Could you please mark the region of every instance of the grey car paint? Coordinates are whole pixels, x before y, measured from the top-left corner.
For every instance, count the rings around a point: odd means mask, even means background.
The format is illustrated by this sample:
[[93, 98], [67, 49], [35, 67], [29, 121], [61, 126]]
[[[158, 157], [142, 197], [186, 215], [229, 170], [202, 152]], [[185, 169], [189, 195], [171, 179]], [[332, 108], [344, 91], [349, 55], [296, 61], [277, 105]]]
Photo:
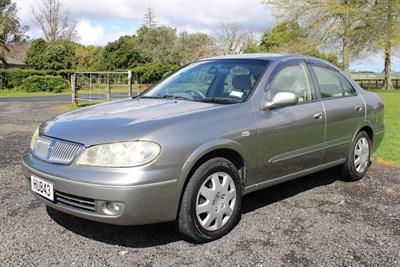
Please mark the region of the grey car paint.
[[[358, 131], [365, 127], [373, 133], [374, 150], [383, 138], [383, 105], [378, 95], [362, 89], [337, 68], [317, 59], [299, 56], [267, 55], [256, 54], [230, 57], [221, 57], [212, 59], [244, 58], [271, 61], [247, 100], [241, 103], [225, 105], [169, 99], [130, 99], [89, 107], [63, 114], [41, 125], [39, 134], [55, 138], [79, 143], [87, 147], [99, 144], [135, 140], [151, 140], [161, 145], [162, 151], [158, 158], [153, 162], [144, 166], [129, 168], [110, 168], [81, 166], [74, 163], [64, 166], [45, 162], [28, 153], [23, 158], [24, 175], [29, 178], [32, 174], [43, 178], [54, 184], [54, 189], [73, 195], [96, 200], [96, 212], [83, 211], [39, 197], [50, 206], [70, 214], [97, 221], [116, 224], [132, 225], [175, 220], [176, 218], [182, 191], [196, 163], [204, 156], [217, 150], [234, 151], [243, 159], [244, 167], [241, 171], [244, 185], [244, 194], [275, 184], [343, 163], [352, 141]], [[304, 62], [315, 61], [321, 64], [327, 64], [347, 77], [357, 91], [357, 95], [326, 100], [320, 100], [272, 110], [262, 110], [263, 104], [271, 98], [268, 89], [268, 83], [280, 65], [299, 60]], [[124, 210], [117, 216], [111, 216], [104, 213], [102, 207], [106, 201], [116, 201], [124, 203]], [[320, 118], [314, 119], [315, 113], [322, 113]], [[313, 79], [313, 89], [319, 91]], [[363, 106], [361, 111], [354, 109], [359, 105]]]

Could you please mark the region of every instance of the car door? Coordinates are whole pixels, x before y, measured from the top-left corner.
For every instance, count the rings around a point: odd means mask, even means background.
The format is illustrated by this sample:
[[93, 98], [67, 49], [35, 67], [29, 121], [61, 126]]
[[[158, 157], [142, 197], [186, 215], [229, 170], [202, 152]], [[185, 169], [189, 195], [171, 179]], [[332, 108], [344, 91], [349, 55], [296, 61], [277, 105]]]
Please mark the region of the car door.
[[325, 116], [322, 105], [317, 98], [308, 68], [303, 60], [293, 60], [288, 62], [278, 65], [267, 85], [264, 102], [271, 98], [279, 91], [292, 91], [298, 96], [299, 102], [295, 105], [269, 110], [263, 110], [257, 111], [257, 132], [258, 136], [257, 145], [257, 161], [259, 182], [280, 177], [291, 174], [320, 165], [324, 151]]
[[321, 103], [323, 104], [326, 114], [326, 147], [324, 159], [324, 163], [332, 162], [343, 159], [346, 157], [355, 134], [364, 120], [365, 112], [365, 105], [363, 100], [345, 76], [335, 69], [325, 64], [314, 62], [310, 62], [311, 66], [312, 74], [318, 86], [321, 98]]

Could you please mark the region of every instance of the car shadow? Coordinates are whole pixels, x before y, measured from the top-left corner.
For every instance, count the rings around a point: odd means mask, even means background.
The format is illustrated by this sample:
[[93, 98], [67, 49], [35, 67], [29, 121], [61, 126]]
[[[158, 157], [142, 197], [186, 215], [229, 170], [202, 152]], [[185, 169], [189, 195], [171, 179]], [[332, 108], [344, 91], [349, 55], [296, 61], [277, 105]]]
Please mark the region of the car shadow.
[[242, 203], [242, 214], [244, 214], [269, 205], [278, 202], [314, 188], [330, 184], [334, 182], [342, 179], [340, 174], [341, 170], [339, 167], [334, 167], [329, 169], [319, 172], [286, 182], [253, 192], [245, 196]]
[[46, 208], [48, 214], [56, 223], [70, 231], [81, 236], [105, 243], [113, 245], [135, 248], [142, 248], [163, 245], [182, 240], [182, 237], [180, 236], [173, 223], [163, 223], [139, 226], [125, 226], [105, 224], [86, 220], [67, 214], [61, 212], [48, 206]]
[[[141, 248], [157, 246], [175, 242], [182, 240], [182, 236], [176, 230], [174, 223], [164, 223], [140, 226], [122, 226], [99, 223], [86, 220], [60, 212], [50, 207], [47, 207], [47, 213], [56, 223], [70, 231], [82, 236], [108, 244], [134, 248]], [[340, 179], [339, 171], [337, 168], [334, 168], [313, 174], [264, 189], [249, 194], [244, 197], [242, 205], [242, 214], [247, 213], [285, 199], [314, 188], [332, 183]]]

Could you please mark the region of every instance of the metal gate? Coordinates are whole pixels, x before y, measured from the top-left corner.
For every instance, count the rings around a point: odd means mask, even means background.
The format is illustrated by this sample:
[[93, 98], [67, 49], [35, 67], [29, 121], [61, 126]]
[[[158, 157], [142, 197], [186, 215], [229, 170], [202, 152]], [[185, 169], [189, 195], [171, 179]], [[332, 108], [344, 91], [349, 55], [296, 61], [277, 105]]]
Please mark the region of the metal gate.
[[75, 72], [71, 77], [71, 90], [72, 102], [77, 106], [83, 103], [95, 103], [132, 97], [142, 91], [149, 86], [137, 82], [133, 77], [131, 70], [126, 72]]

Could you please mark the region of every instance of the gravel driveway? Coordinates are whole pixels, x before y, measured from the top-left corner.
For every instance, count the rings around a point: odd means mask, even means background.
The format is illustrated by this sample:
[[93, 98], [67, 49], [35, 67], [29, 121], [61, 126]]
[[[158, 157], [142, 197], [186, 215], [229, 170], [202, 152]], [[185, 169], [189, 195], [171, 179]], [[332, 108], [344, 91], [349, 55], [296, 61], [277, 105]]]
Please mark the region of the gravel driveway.
[[244, 198], [241, 221], [233, 231], [222, 239], [203, 245], [195, 245], [185, 242], [175, 231], [172, 223], [134, 227], [113, 226], [86, 221], [48, 209], [31, 195], [25, 186], [20, 166], [20, 158], [29, 145], [31, 134], [40, 122], [62, 112], [57, 106], [66, 102], [0, 102], [0, 266], [30, 265], [41, 266], [55, 265], [62, 266], [118, 266], [154, 265], [158, 266], [175, 265], [232, 265], [283, 266], [304, 265], [400, 266], [400, 169], [377, 164], [373, 164], [367, 175], [361, 182], [348, 183], [340, 180], [335, 168], [251, 194]]

